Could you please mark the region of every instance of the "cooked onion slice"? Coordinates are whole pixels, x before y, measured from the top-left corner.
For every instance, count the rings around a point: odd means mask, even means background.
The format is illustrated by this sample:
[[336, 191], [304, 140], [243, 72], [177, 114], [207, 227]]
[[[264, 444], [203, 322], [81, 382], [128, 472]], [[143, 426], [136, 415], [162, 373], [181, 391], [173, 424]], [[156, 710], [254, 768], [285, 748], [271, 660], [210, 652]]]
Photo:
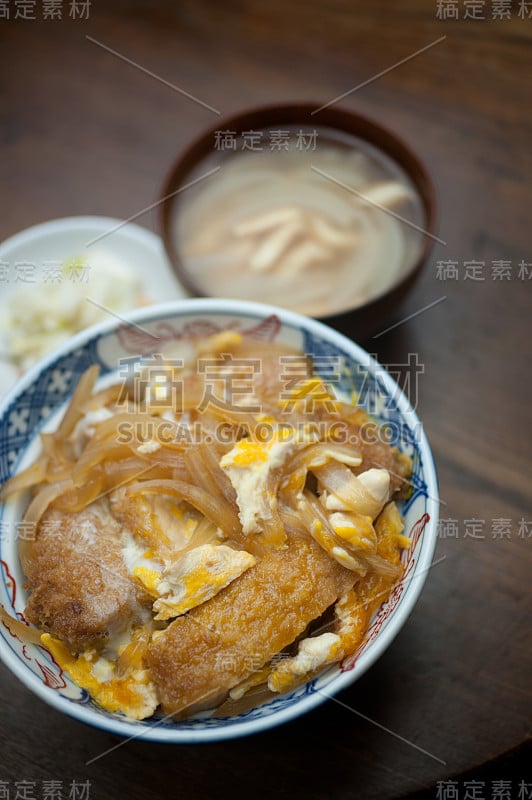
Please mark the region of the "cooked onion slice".
[[384, 502], [370, 493], [361, 480], [351, 472], [348, 467], [338, 464], [329, 463], [311, 470], [324, 487], [341, 501], [344, 505], [348, 509], [375, 519], [382, 509]]
[[13, 634], [19, 637], [24, 643], [28, 643], [40, 645], [41, 643], [41, 636], [40, 632], [24, 623], [19, 619], [6, 611], [2, 604], [0, 604], [0, 619], [7, 629]]
[[310, 534], [320, 546], [339, 563], [346, 568], [352, 570], [360, 575], [365, 575], [367, 571], [364, 561], [349, 552], [344, 543], [339, 539], [330, 525], [326, 515], [317, 498], [310, 491], [305, 491], [299, 501], [298, 510], [303, 523]]
[[241, 541], [242, 531], [237, 515], [226, 503], [222, 504], [208, 494], [205, 490], [184, 481], [176, 480], [140, 481], [125, 488], [128, 494], [137, 494], [152, 493], [169, 495], [184, 500], [197, 509], [215, 525], [221, 528], [227, 537], [234, 537]]
[[64, 440], [72, 433], [76, 425], [83, 415], [85, 407], [90, 400], [94, 386], [99, 375], [99, 369], [98, 365], [91, 365], [81, 377], [70, 403], [55, 435], [58, 440]]
[[92, 472], [84, 484], [76, 487], [59, 495], [54, 502], [54, 506], [61, 511], [72, 513], [76, 513], [81, 511], [99, 498], [104, 490], [104, 474], [101, 467]]
[[20, 491], [30, 488], [40, 483], [46, 479], [46, 471], [48, 460], [48, 456], [42, 456], [32, 465], [16, 475], [6, 482], [0, 491], [0, 502], [4, 502], [9, 497]]
[[71, 478], [54, 484], [47, 485], [38, 492], [29, 505], [24, 515], [24, 522], [33, 524], [36, 529], [40, 520], [50, 505], [62, 495], [75, 488]]

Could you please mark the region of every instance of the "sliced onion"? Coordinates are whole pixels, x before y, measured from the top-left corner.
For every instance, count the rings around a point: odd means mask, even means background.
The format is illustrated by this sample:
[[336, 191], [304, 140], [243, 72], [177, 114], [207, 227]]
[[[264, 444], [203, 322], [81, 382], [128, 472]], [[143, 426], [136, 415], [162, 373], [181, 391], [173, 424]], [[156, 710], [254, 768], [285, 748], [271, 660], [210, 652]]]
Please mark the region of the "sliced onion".
[[226, 503], [222, 505], [214, 499], [204, 490], [187, 482], [176, 480], [160, 480], [139, 482], [127, 487], [126, 492], [133, 494], [141, 494], [149, 493], [166, 494], [184, 500], [197, 509], [215, 525], [221, 528], [225, 535], [229, 537], [234, 537], [241, 541], [242, 532], [238, 516], [229, 507]]
[[199, 382], [197, 374], [188, 379], [183, 380], [183, 401], [180, 405], [180, 410], [185, 411], [189, 411], [198, 408], [202, 402], [205, 394], [205, 387], [203, 379]]
[[220, 457], [216, 452], [214, 448], [206, 444], [203, 444], [198, 447], [198, 451], [201, 457], [205, 469], [210, 472], [215, 483], [225, 498], [232, 506], [236, 508], [236, 493], [227, 475], [219, 465]]
[[234, 499], [235, 493], [230, 501], [221, 489], [227, 479], [215, 459], [215, 469], [222, 472], [223, 482], [220, 483], [211, 471], [211, 467], [206, 458], [206, 452], [208, 449], [206, 445], [198, 445], [188, 449], [183, 457], [191, 479], [197, 486], [209, 494], [210, 498], [217, 503], [219, 508], [224, 508], [227, 515], [237, 517], [238, 513], [238, 508]]
[[16, 475], [6, 482], [0, 491], [0, 502], [4, 502], [9, 497], [16, 493], [32, 487], [42, 482], [46, 477], [46, 470], [48, 463], [48, 456], [42, 456], [32, 465]]
[[[220, 540], [217, 534], [217, 528], [210, 520], [203, 516], [198, 523], [192, 535], [188, 544], [183, 549], [179, 551], [180, 555], [204, 544], [219, 543]], [[224, 540], [224, 544], [230, 544], [230, 540]]]
[[24, 643], [28, 643], [40, 645], [41, 643], [41, 635], [39, 631], [30, 627], [19, 619], [6, 611], [2, 604], [0, 604], [0, 619], [10, 632], [18, 636]]
[[72, 471], [74, 464], [74, 452], [72, 442], [58, 438], [56, 434], [43, 433], [40, 437], [44, 455], [48, 456], [48, 463], [44, 480], [48, 483], [54, 483], [66, 479], [71, 476]]
[[289, 506], [296, 507], [298, 498], [304, 490], [307, 478], [307, 470], [303, 465], [296, 468], [287, 468], [281, 482], [279, 489], [281, 499]]
[[92, 365], [82, 375], [57, 431], [55, 435], [58, 440], [64, 440], [72, 433], [76, 425], [83, 415], [85, 406], [90, 398], [100, 370], [98, 365]]
[[362, 563], [357, 559], [349, 554], [338, 540], [327, 519], [319, 503], [311, 492], [306, 491], [299, 500], [298, 507], [298, 512], [306, 529], [315, 541], [333, 558], [335, 549], [340, 548], [347, 555], [342, 564], [344, 567], [347, 560], [349, 561], [351, 566], [349, 567], [360, 574], [365, 574], [365, 569]]
[[191, 481], [207, 492], [215, 499], [219, 502], [225, 503], [225, 499], [218, 487], [210, 472], [206, 467], [199, 447], [197, 445], [188, 449], [184, 456], [184, 461], [190, 477]]
[[38, 492], [31, 502], [26, 511], [23, 518], [25, 522], [32, 523], [36, 529], [40, 520], [50, 505], [62, 495], [75, 488], [71, 478], [54, 484], [47, 485]]
[[132, 670], [143, 669], [144, 665], [144, 660], [151, 637], [149, 628], [146, 627], [127, 645], [121, 653], [116, 662], [115, 678], [118, 679], [125, 677], [126, 673]]
[[330, 463], [323, 466], [311, 469], [313, 473], [324, 488], [336, 495], [349, 509], [362, 515], [369, 516], [373, 519], [380, 513], [382, 504], [370, 494], [359, 480], [348, 467], [335, 463]]
[[[232, 406], [229, 405], [222, 407], [212, 404], [208, 406], [209, 414], [220, 422], [230, 423], [248, 430], [254, 429], [258, 423], [256, 417], [251, 413], [244, 410], [239, 410], [239, 407], [234, 405]], [[201, 421], [201, 412], [199, 412], [198, 416]]]
[[107, 490], [109, 491], [134, 480], [138, 479], [141, 475], [145, 479], [167, 479], [174, 477], [174, 470], [169, 466], [162, 466], [156, 463], [151, 464], [147, 464], [145, 460], [132, 456], [130, 457], [116, 461], [104, 462], [103, 467], [105, 474], [105, 482]]
[[98, 467], [88, 477], [82, 486], [77, 486], [73, 489], [62, 494], [54, 502], [54, 507], [61, 511], [69, 513], [77, 513], [81, 511], [100, 497], [104, 488], [104, 476], [102, 468]]
[[400, 564], [397, 565], [375, 554], [365, 556], [366, 561], [370, 567], [376, 574], [396, 580], [402, 575], [403, 570]]
[[84, 412], [99, 410], [104, 407], [115, 405], [125, 392], [127, 398], [129, 395], [127, 388], [124, 384], [120, 383], [108, 387], [92, 394], [86, 403], [84, 408]]
[[295, 509], [285, 504], [279, 504], [279, 513], [283, 524], [290, 537], [297, 536], [295, 537], [308, 539], [310, 535], [308, 529], [303, 523], [301, 517]]
[[125, 444], [118, 444], [113, 440], [96, 447], [87, 447], [79, 460], [72, 470], [72, 480], [77, 487], [82, 486], [89, 478], [92, 471], [105, 461], [118, 460], [125, 458], [131, 455], [131, 448]]
[[282, 476], [281, 470], [271, 470], [268, 474], [265, 490], [259, 499], [259, 504], [261, 520], [264, 536], [264, 542], [278, 548], [286, 543], [286, 532], [278, 510], [278, 503], [277, 496]]
[[362, 462], [362, 458], [359, 453], [352, 445], [338, 444], [327, 442], [321, 442], [311, 445], [297, 452], [295, 456], [289, 461], [288, 469], [297, 469], [303, 466], [310, 470], [326, 465], [332, 461], [353, 466], [357, 466]]

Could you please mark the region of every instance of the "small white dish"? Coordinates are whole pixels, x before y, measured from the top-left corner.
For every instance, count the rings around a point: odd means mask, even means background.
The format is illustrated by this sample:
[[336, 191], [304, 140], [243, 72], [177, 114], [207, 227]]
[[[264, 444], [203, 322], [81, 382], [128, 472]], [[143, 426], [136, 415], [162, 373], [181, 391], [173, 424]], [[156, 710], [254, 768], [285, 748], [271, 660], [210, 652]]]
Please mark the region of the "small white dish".
[[[150, 231], [137, 225], [112, 218], [96, 216], [80, 216], [51, 220], [28, 228], [12, 236], [0, 244], [0, 319], [5, 317], [6, 310], [15, 293], [22, 287], [37, 292], [52, 281], [54, 268], [75, 257], [87, 257], [88, 261], [95, 259], [101, 264], [107, 261], [127, 266], [139, 280], [142, 292], [149, 303], [158, 303], [185, 297], [186, 293], [168, 262], [160, 238]], [[4, 330], [0, 327], [0, 397], [13, 385], [20, 375], [20, 370], [9, 361], [9, 349]], [[89, 298], [91, 294], [90, 278], [86, 284], [78, 284]], [[77, 280], [83, 280], [78, 273]]]

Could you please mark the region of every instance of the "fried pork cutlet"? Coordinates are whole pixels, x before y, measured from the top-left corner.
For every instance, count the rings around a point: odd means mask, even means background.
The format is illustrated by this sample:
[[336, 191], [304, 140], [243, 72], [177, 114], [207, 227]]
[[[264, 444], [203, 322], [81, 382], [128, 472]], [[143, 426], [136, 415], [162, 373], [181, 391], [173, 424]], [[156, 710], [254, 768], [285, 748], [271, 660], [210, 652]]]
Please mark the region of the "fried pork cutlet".
[[44, 516], [39, 525], [35, 541], [24, 548], [22, 559], [30, 595], [25, 612], [27, 619], [41, 629], [66, 642], [75, 653], [89, 648], [100, 648], [105, 645], [109, 637], [125, 628], [139, 613], [138, 601], [143, 599], [137, 584], [129, 575], [122, 554], [126, 535], [111, 515], [104, 500], [78, 513], [65, 513], [50, 509]]
[[148, 651], [148, 661], [153, 679], [157, 685], [163, 712], [169, 714], [213, 707], [223, 699], [228, 690], [262, 666], [296, 639], [312, 620], [316, 619], [354, 583], [353, 573], [332, 560], [316, 542], [293, 537], [285, 550], [269, 549], [255, 565], [213, 598], [173, 621], [165, 630], [155, 634]]

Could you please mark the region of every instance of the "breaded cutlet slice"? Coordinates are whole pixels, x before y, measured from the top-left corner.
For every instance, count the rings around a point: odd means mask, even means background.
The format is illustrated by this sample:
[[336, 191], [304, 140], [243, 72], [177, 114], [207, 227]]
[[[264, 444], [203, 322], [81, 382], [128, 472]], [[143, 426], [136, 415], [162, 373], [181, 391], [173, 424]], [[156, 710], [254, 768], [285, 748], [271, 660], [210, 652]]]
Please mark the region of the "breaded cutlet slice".
[[64, 513], [57, 510], [48, 510], [40, 522], [35, 541], [25, 545], [22, 552], [22, 562], [30, 596], [24, 613], [29, 621], [67, 643], [75, 653], [89, 648], [100, 649], [114, 633], [119, 632], [138, 616], [142, 599], [138, 585], [128, 573], [122, 554], [127, 535], [110, 513], [106, 501], [100, 501], [77, 513]]
[[354, 583], [354, 574], [334, 561], [315, 541], [293, 537], [285, 550], [268, 549], [257, 563], [213, 598], [173, 621], [165, 630], [154, 634], [147, 658], [152, 677], [157, 686], [163, 712], [171, 714], [213, 707], [223, 699], [228, 690], [266, 663], [276, 654], [292, 642]]

